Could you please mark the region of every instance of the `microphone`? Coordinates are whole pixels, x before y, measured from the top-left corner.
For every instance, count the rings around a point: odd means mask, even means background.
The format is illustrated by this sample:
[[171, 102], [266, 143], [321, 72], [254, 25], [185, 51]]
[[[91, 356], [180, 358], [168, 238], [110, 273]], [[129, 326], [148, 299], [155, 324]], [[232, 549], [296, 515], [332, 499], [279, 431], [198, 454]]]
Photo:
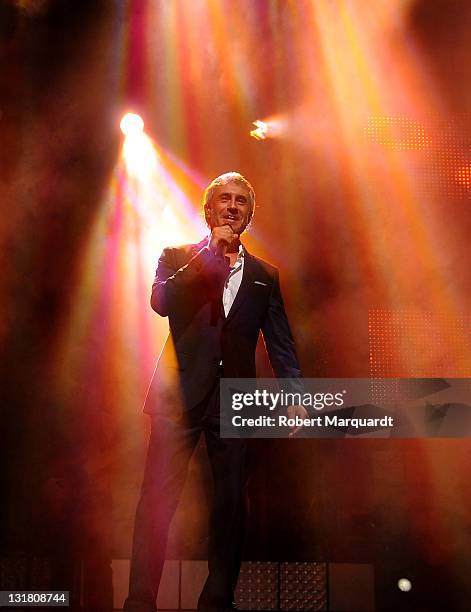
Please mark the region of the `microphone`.
[[[220, 238], [215, 249], [214, 250], [215, 255], [224, 257], [230, 245], [234, 241], [230, 242], [228, 241]], [[239, 237], [238, 235], [234, 233], [234, 230], [231, 224], [227, 223], [224, 224], [231, 228], [231, 230], [233, 234], [233, 238], [235, 236], [238, 242]]]

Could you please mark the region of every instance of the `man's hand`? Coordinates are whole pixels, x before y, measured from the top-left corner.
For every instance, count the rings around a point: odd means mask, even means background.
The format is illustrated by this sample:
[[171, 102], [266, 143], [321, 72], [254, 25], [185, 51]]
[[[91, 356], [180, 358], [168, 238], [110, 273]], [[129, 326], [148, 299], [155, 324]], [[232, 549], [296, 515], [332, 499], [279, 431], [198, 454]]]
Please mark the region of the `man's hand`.
[[[306, 419], [310, 416], [305, 407], [298, 405], [296, 406], [289, 406], [287, 409], [287, 414], [289, 419], [298, 417], [302, 419]], [[302, 429], [302, 425], [297, 426], [295, 425], [291, 427], [291, 431], [287, 437], [292, 438]]]
[[234, 233], [230, 225], [226, 224], [227, 225], [213, 227], [209, 244], [209, 248], [216, 254], [225, 255], [226, 250], [229, 245], [234, 241], [238, 239], [238, 234]]

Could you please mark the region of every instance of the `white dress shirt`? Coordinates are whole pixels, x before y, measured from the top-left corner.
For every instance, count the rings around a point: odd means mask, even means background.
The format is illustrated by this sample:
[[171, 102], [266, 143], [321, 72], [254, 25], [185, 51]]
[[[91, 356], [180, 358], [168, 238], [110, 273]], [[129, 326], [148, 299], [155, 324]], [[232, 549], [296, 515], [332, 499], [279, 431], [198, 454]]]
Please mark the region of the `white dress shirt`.
[[242, 245], [240, 243], [238, 255], [234, 267], [232, 267], [224, 285], [223, 296], [223, 303], [225, 315], [227, 317], [240, 287], [243, 275], [244, 263], [244, 250]]

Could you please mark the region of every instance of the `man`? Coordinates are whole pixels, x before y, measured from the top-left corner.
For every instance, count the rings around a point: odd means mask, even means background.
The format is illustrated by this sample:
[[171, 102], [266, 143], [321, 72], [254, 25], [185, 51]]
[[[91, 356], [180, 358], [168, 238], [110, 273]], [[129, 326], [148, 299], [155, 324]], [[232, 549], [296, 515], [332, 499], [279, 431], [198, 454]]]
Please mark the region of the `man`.
[[[152, 414], [152, 427], [142, 492], [136, 515], [130, 578], [130, 592], [124, 608], [126, 612], [153, 612], [165, 556], [168, 529], [182, 489], [190, 457], [200, 436], [204, 432], [214, 483], [214, 499], [209, 528], [208, 566], [209, 574], [198, 602], [198, 609], [203, 612], [217, 612], [234, 609], [234, 592], [240, 568], [243, 533], [246, 439], [221, 439], [219, 433], [219, 378], [255, 378], [255, 348], [261, 330], [272, 366], [277, 377], [298, 378], [300, 373], [293, 340], [285, 312], [276, 268], [249, 254], [239, 241], [254, 214], [255, 196], [252, 186], [241, 174], [230, 172], [217, 177], [206, 189], [203, 201], [204, 215], [211, 234], [198, 244], [165, 249], [160, 257], [152, 289], [151, 304], [156, 313], [169, 317], [170, 336], [159, 359], [146, 401], [145, 412]], [[289, 416], [307, 416], [305, 408], [289, 407]]]

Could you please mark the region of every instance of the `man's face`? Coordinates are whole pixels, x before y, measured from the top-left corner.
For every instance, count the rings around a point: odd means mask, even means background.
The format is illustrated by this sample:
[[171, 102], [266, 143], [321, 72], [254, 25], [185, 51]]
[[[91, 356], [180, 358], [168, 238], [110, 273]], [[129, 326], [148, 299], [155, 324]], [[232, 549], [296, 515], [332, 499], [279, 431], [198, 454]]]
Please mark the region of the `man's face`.
[[230, 225], [234, 233], [240, 235], [245, 229], [250, 221], [251, 209], [250, 198], [248, 189], [241, 183], [237, 182], [230, 182], [224, 185], [218, 185], [209, 204], [210, 208], [210, 213], [209, 224], [211, 228], [218, 226]]

